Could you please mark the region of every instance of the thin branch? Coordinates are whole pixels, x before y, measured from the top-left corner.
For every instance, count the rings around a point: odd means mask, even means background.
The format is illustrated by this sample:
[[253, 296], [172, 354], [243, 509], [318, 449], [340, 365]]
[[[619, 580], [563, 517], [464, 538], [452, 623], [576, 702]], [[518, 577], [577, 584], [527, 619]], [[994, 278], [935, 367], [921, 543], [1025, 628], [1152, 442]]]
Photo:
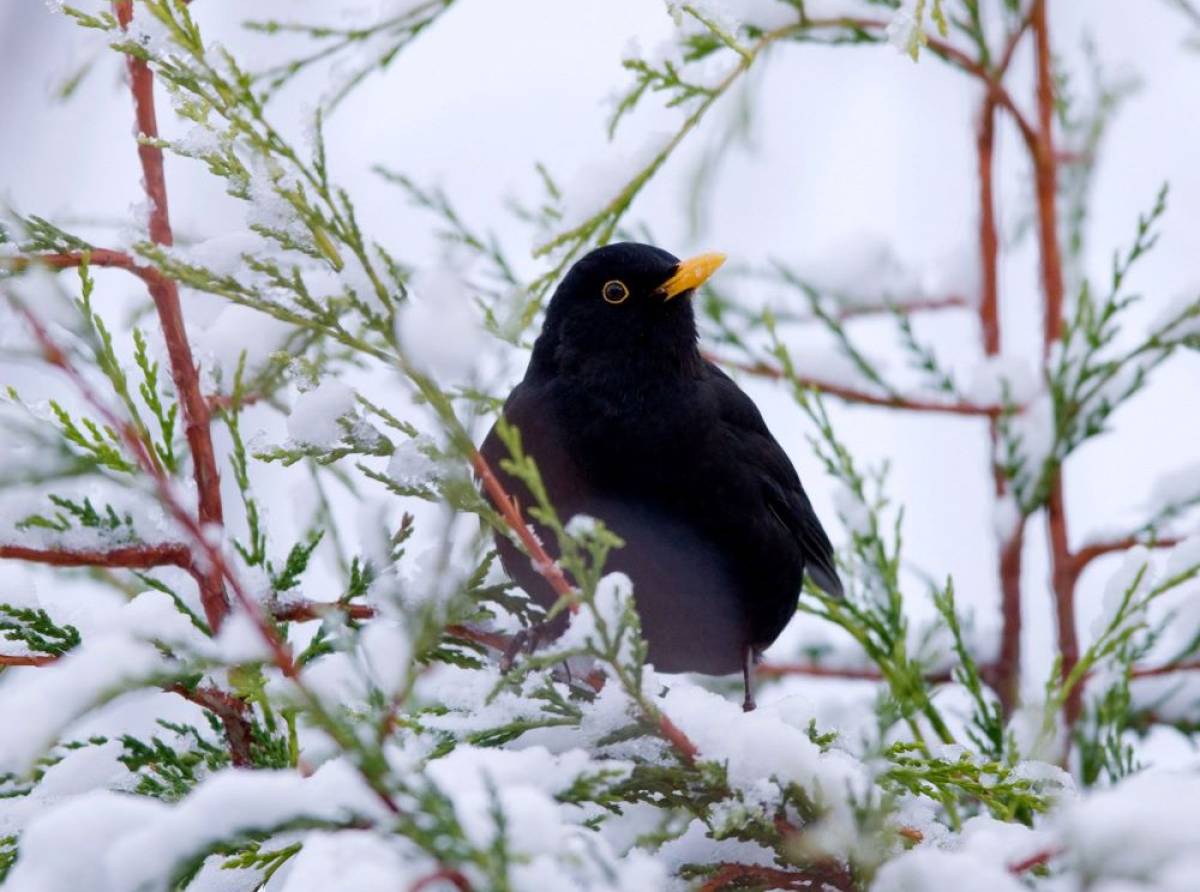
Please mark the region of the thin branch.
[[[994, 164], [996, 96], [990, 91], [983, 99], [976, 135], [977, 171], [979, 183], [979, 249], [981, 269], [981, 294], [979, 316], [983, 352], [988, 357], [999, 356], [1002, 345], [1002, 332], [999, 308], [999, 242], [994, 189]], [[1005, 715], [1009, 715], [1016, 707], [1020, 683], [1020, 646], [1023, 621], [1021, 595], [1021, 569], [1026, 518], [1021, 517], [1005, 541], [1000, 542], [998, 562], [1002, 625], [998, 657], [990, 672], [990, 683], [996, 691]], [[989, 457], [996, 500], [1005, 498], [1008, 487], [1003, 470], [996, 460], [1000, 442], [999, 415], [989, 418]], [[1023, 28], [1019, 28], [1010, 39], [999, 67], [1000, 73], [1006, 69]]]
[[222, 722], [232, 763], [236, 767], [252, 767], [253, 763], [251, 755], [252, 727], [248, 718], [250, 711], [248, 704], [240, 698], [214, 687], [203, 687], [189, 688], [181, 684], [172, 684], [167, 689], [213, 713]]
[[105, 567], [115, 569], [148, 569], [164, 566], [173, 566], [192, 570], [192, 556], [188, 547], [180, 543], [164, 543], [156, 545], [143, 545], [91, 550], [46, 548], [42, 549], [10, 544], [0, 545], [0, 558], [64, 567]]
[[[198, 371], [187, 334], [177, 284], [166, 276], [144, 277], [156, 307], [170, 363], [173, 381], [182, 407], [186, 434], [191, 454], [198, 497], [199, 523], [202, 528], [224, 525], [219, 476], [211, 437], [209, 404], [202, 391]], [[138, 153], [143, 175], [143, 185], [150, 204], [149, 235], [154, 243], [168, 247], [174, 243], [168, 211], [162, 148], [150, 142], [158, 137], [154, 93], [154, 75], [147, 62], [129, 54], [126, 61], [139, 136]], [[201, 598], [210, 627], [217, 632], [229, 608], [226, 592], [216, 568], [211, 568], [201, 574]], [[133, 16], [133, 0], [113, 0], [114, 12], [123, 30], [128, 28]]]
[[448, 883], [460, 892], [472, 892], [473, 888], [465, 875], [457, 869], [442, 867], [434, 872], [418, 879], [409, 886], [408, 892], [422, 892], [438, 883]]
[[506, 523], [518, 537], [532, 560], [535, 570], [544, 577], [560, 598], [565, 599], [573, 613], [578, 609], [575, 590], [556, 561], [550, 557], [524, 520], [516, 501], [505, 490], [486, 460], [478, 450], [472, 449], [470, 456], [473, 468], [483, 484], [488, 496], [502, 516]]
[[826, 666], [816, 663], [761, 663], [755, 667], [756, 676], [763, 678], [778, 678], [796, 675], [814, 677], [877, 681], [882, 680], [883, 676], [878, 669], [867, 667], [848, 667], [842, 668]]
[[[1048, 358], [1054, 344], [1062, 337], [1064, 288], [1061, 253], [1058, 238], [1057, 190], [1057, 162], [1053, 139], [1054, 86], [1045, 0], [1034, 0], [1029, 15], [1035, 43], [1038, 132], [1036, 144], [1031, 151], [1035, 175], [1037, 212], [1044, 305], [1043, 310], [1043, 356]], [[1078, 662], [1079, 650], [1075, 616], [1075, 586], [1078, 574], [1070, 553], [1061, 464], [1055, 470], [1047, 502], [1047, 520], [1051, 547], [1052, 571], [1062, 675], [1065, 680]], [[1081, 688], [1076, 685], [1064, 705], [1064, 717], [1070, 729], [1079, 714]]]
[[1130, 674], [1130, 678], [1139, 678], [1156, 677], [1181, 672], [1200, 671], [1200, 660], [1189, 660], [1170, 663], [1155, 667], [1132, 667]]
[[1022, 860], [1008, 866], [1009, 872], [1015, 875], [1019, 875], [1037, 867], [1046, 865], [1049, 861], [1061, 854], [1063, 850], [1056, 848], [1050, 848], [1038, 852]]
[[317, 602], [305, 600], [298, 601], [274, 602], [266, 605], [273, 618], [279, 622], [304, 622], [321, 620], [328, 616], [340, 613], [354, 620], [365, 620], [373, 618], [377, 612], [371, 606], [362, 604], [344, 604], [336, 602]]
[[1128, 550], [1140, 545], [1150, 548], [1170, 548], [1182, 541], [1181, 537], [1164, 537], [1151, 540], [1141, 540], [1134, 536], [1129, 536], [1124, 538], [1094, 543], [1082, 547], [1076, 550], [1070, 559], [1077, 574], [1097, 558], [1109, 554]]
[[[873, 393], [834, 382], [808, 377], [797, 377], [796, 383], [852, 403], [918, 412], [951, 414], [960, 416], [997, 417], [1013, 409], [1000, 405], [983, 405], [963, 401], [955, 402], [942, 402], [917, 398]], [[764, 362], [744, 363], [705, 352], [705, 358], [716, 364], [752, 375], [778, 380], [785, 378], [787, 374], [781, 369]]]
[[59, 657], [55, 655], [49, 654], [8, 655], [4, 654], [0, 654], [0, 666], [27, 667], [38, 667], [48, 665], [57, 661]]
[[[947, 309], [957, 309], [970, 308], [974, 302], [962, 296], [951, 295], [949, 296], [916, 298], [895, 302], [884, 302], [876, 304], [846, 305], [832, 315], [840, 321], [866, 316], [889, 314], [900, 314], [909, 315], [927, 312], [935, 312]], [[818, 316], [796, 318], [796, 322], [818, 321]]]
[[824, 889], [845, 892], [858, 888], [853, 876], [847, 867], [839, 862], [831, 860], [801, 868], [787, 870], [759, 865], [732, 863], [720, 864], [716, 873], [700, 888], [700, 892], [718, 892], [731, 888], [767, 888], [785, 890], [805, 890]]
[[1036, 51], [1038, 127], [1036, 149], [1033, 154], [1035, 173], [1042, 274], [1045, 301], [1044, 316], [1044, 353], [1048, 355], [1052, 344], [1061, 339], [1064, 286], [1057, 225], [1057, 160], [1054, 149], [1053, 125], [1054, 103], [1054, 77], [1052, 71], [1045, 0], [1035, 0], [1031, 9], [1031, 24], [1034, 34]]
[[[837, 667], [827, 666], [817, 663], [762, 663], [755, 668], [756, 674], [763, 678], [778, 678], [790, 676], [800, 676], [854, 680], [882, 681], [884, 676], [874, 667]], [[943, 684], [953, 681], [952, 669], [929, 673], [924, 676], [925, 680], [933, 684]]]

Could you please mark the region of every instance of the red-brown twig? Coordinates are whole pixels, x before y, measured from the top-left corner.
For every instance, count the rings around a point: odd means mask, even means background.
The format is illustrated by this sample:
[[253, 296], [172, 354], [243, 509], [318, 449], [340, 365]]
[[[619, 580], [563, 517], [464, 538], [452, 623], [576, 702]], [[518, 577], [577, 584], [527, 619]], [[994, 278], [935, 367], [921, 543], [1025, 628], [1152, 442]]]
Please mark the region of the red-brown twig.
[[1130, 674], [1130, 678], [1142, 678], [1157, 677], [1181, 672], [1200, 671], [1200, 660], [1193, 660], [1170, 663], [1155, 667], [1132, 667]]
[[441, 867], [436, 871], [417, 880], [409, 886], [408, 892], [422, 892], [438, 883], [448, 883], [460, 892], [472, 892], [472, 887], [466, 876], [459, 870], [447, 867]]
[[59, 659], [56, 655], [47, 654], [12, 655], [0, 654], [0, 666], [29, 667], [38, 667], [48, 665], [55, 662]]
[[[995, 93], [989, 91], [984, 97], [979, 118], [976, 143], [979, 186], [979, 241], [981, 272], [981, 288], [979, 315], [983, 352], [990, 357], [1000, 355], [1002, 339], [999, 311], [999, 243], [994, 190], [994, 160], [995, 126], [997, 102]], [[1022, 626], [1021, 577], [1025, 517], [1020, 517], [1007, 539], [1000, 543], [998, 562], [1002, 624], [998, 657], [991, 673], [991, 680], [1006, 715], [1015, 708], [1019, 687], [1021, 630]], [[1000, 435], [997, 415], [989, 419], [990, 460], [996, 499], [1004, 498], [1007, 491], [1006, 478], [996, 459]], [[1006, 70], [1023, 29], [1019, 28], [1010, 37], [998, 69], [1001, 74]]]
[[[340, 613], [354, 620], [364, 621], [376, 617], [375, 608], [365, 604], [342, 604], [335, 602], [319, 602], [300, 600], [268, 604], [267, 608], [277, 622], [304, 622], [320, 620], [328, 616]], [[452, 624], [445, 627], [444, 632], [450, 636], [474, 642], [502, 652], [511, 644], [511, 637], [502, 633], [481, 629], [463, 624]]]
[[317, 602], [305, 600], [269, 603], [267, 608], [275, 620], [281, 622], [304, 622], [320, 620], [327, 616], [341, 613], [352, 619], [365, 620], [373, 618], [376, 612], [371, 606], [363, 604], [343, 604], [335, 602]]
[[549, 555], [525, 522], [514, 498], [507, 493], [483, 455], [473, 448], [471, 455], [472, 466], [482, 483], [489, 498], [509, 527], [518, 537], [530, 556], [535, 570], [545, 578], [559, 597], [565, 599], [573, 612], [578, 609], [575, 590], [555, 560]]
[[66, 549], [40, 549], [12, 544], [0, 545], [0, 558], [64, 567], [103, 567], [117, 569], [147, 569], [164, 566], [174, 566], [190, 570], [192, 566], [191, 552], [183, 543], [164, 543], [155, 545], [141, 545], [94, 550]]
[[879, 681], [883, 678], [878, 670], [870, 667], [848, 667], [842, 668], [826, 666], [816, 663], [761, 663], [755, 667], [756, 676], [764, 678], [779, 678], [791, 676], [803, 676], [857, 680]]
[[1150, 548], [1166, 548], [1175, 546], [1182, 540], [1178, 537], [1164, 537], [1151, 540], [1141, 540], [1133, 536], [1090, 544], [1077, 549], [1071, 556], [1071, 562], [1076, 573], [1081, 573], [1083, 569], [1096, 559], [1107, 554], [1126, 551], [1140, 545]]
[[[198, 496], [199, 522], [201, 527], [220, 526], [223, 522], [219, 475], [211, 437], [209, 404], [202, 391], [198, 372], [188, 339], [177, 286], [172, 279], [159, 275], [152, 277], [143, 276], [156, 308], [163, 334], [173, 379], [182, 410]], [[143, 175], [144, 188], [150, 204], [149, 237], [158, 245], [171, 246], [173, 242], [168, 210], [162, 149], [150, 142], [158, 137], [154, 96], [153, 72], [145, 60], [128, 54], [126, 61], [139, 136], [138, 153]], [[227, 597], [220, 576], [214, 567], [200, 573], [201, 598], [209, 625], [214, 631], [218, 629], [228, 611]], [[114, 12], [122, 29], [128, 28], [133, 16], [132, 0], [113, 0]]]
[[[967, 402], [944, 402], [872, 393], [833, 382], [801, 376], [796, 376], [796, 383], [852, 403], [919, 412], [981, 417], [996, 417], [1008, 411], [1005, 406], [976, 404]], [[705, 353], [705, 358], [716, 364], [756, 376], [779, 380], [788, 376], [782, 369], [763, 362], [753, 363], [744, 363]]]
[[174, 684], [167, 687], [168, 691], [175, 693], [213, 713], [222, 723], [229, 748], [232, 764], [236, 767], [250, 767], [252, 763], [251, 751], [252, 727], [249, 719], [250, 708], [246, 702], [236, 696], [211, 686], [189, 688], [181, 684]]
[[847, 867], [836, 861], [827, 862], [789, 870], [758, 865], [727, 863], [721, 864], [715, 874], [700, 888], [700, 892], [720, 892], [733, 886], [787, 890], [801, 890], [808, 891], [822, 889], [850, 892], [856, 888], [854, 879]]
[[[827, 666], [816, 663], [761, 663], [755, 669], [757, 675], [764, 678], [778, 678], [790, 676], [803, 676], [835, 679], [880, 681], [883, 677], [877, 669], [870, 667], [848, 667], [842, 668]], [[952, 672], [947, 670], [925, 674], [925, 680], [934, 684], [946, 683], [953, 680]]]
[[1061, 854], [1061, 850], [1056, 848], [1043, 850], [1008, 866], [1009, 872], [1015, 875], [1019, 875], [1032, 869], [1046, 864], [1051, 860]]
[[1034, 0], [1029, 14], [1036, 47], [1037, 141], [1032, 160], [1034, 165], [1042, 275], [1045, 302], [1044, 313], [1044, 353], [1048, 355], [1052, 345], [1061, 339], [1064, 285], [1057, 226], [1057, 160], [1054, 149], [1053, 121], [1054, 109], [1054, 75], [1052, 70], [1045, 0]]
[[[1036, 143], [1031, 149], [1034, 170], [1043, 294], [1043, 355], [1048, 357], [1053, 346], [1062, 337], [1064, 289], [1061, 252], [1058, 239], [1057, 190], [1057, 159], [1055, 155], [1053, 134], [1054, 88], [1045, 0], [1033, 0], [1030, 12], [1030, 25], [1034, 36], [1038, 130]], [[1075, 584], [1078, 577], [1070, 550], [1061, 465], [1055, 472], [1047, 501], [1047, 520], [1051, 550], [1052, 575], [1063, 679], [1067, 677], [1078, 661], [1079, 649], [1075, 618]], [[1070, 728], [1079, 714], [1081, 689], [1076, 685], [1064, 706], [1064, 718]]]

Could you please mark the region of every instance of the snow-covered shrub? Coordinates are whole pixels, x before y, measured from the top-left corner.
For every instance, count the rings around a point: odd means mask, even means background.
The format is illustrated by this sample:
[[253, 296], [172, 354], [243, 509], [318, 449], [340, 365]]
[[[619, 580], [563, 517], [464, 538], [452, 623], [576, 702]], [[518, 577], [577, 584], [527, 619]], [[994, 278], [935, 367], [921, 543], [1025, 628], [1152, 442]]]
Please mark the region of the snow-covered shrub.
[[[1072, 548], [1066, 530], [1062, 467], [1165, 362], [1200, 338], [1200, 300], [1172, 303], [1141, 333], [1127, 326], [1128, 276], [1156, 239], [1167, 191], [1144, 214], [1102, 285], [1084, 277], [1080, 253], [1090, 178], [1106, 123], [1126, 87], [1098, 79], [1089, 105], [1055, 79], [1044, 0], [750, 0], [667, 4], [678, 28], [668, 44], [624, 59], [632, 83], [613, 103], [612, 129], [656, 98], [678, 113], [672, 129], [563, 183], [539, 167], [545, 194], [517, 212], [512, 227], [545, 263], [536, 269], [461, 214], [448, 195], [386, 168], [377, 173], [433, 219], [446, 245], [441, 257], [414, 257], [363, 225], [326, 154], [324, 130], [349, 91], [469, 0], [400, 0], [347, 24], [249, 21], [250, 33], [303, 52], [268, 64], [209, 38], [207, 2], [123, 0], [61, 8], [127, 67], [148, 210], [136, 238], [114, 241], [73, 233], [34, 213], [12, 213], [0, 229], [1, 346], [60, 381], [62, 397], [42, 404], [9, 387], [4, 407], [0, 558], [52, 568], [54, 586], [0, 592], [0, 879], [15, 892], [194, 890], [480, 890], [823, 889], [891, 891], [1194, 889], [1200, 780], [1192, 773], [1143, 772], [1136, 738], [1152, 725], [1195, 730], [1200, 538], [1183, 535], [1200, 495], [1195, 469], [1170, 478], [1139, 525]], [[549, 292], [573, 259], [620, 234], [643, 188], [765, 55], [799, 43], [888, 44], [925, 63], [932, 54], [984, 85], [979, 138], [980, 257], [921, 274], [884, 245], [861, 242], [822, 269], [743, 269], [741, 303], [719, 289], [699, 296], [706, 350], [733, 373], [774, 380], [808, 422], [813, 449], [836, 487], [846, 599], [805, 592], [797, 624], [761, 668], [765, 705], [744, 715], [724, 682], [660, 675], [647, 663], [628, 578], [604, 570], [618, 539], [594, 519], [558, 517], [515, 430], [506, 430], [510, 470], [540, 496], [533, 506], [511, 501], [473, 446], [519, 369]], [[862, 466], [828, 413], [825, 398], [974, 421], [988, 427], [1003, 624], [995, 646], [958, 603], [952, 580], [910, 573], [884, 470]], [[1039, 368], [1001, 353], [992, 154], [997, 120], [1013, 121], [1029, 161], [1046, 314]], [[176, 244], [167, 207], [163, 156], [200, 167], [245, 210], [244, 228]], [[562, 595], [566, 634], [501, 670], [540, 611], [496, 567], [491, 532], [511, 536]], [[914, 314], [946, 310], [977, 312], [984, 342], [968, 388], [913, 327]], [[1059, 631], [1053, 671], [1022, 687], [1022, 595], [1051, 606]], [[1073, 596], [1084, 566], [1124, 551], [1087, 642], [1077, 640]], [[1030, 518], [1045, 515], [1051, 536], [1052, 590], [1022, 592], [1022, 546]], [[888, 370], [856, 338], [851, 319], [890, 315], [909, 371]], [[279, 122], [298, 104], [290, 88], [328, 63], [333, 73], [298, 135]], [[1021, 48], [1032, 47], [1036, 119], [1008, 88], [1007, 66]], [[129, 315], [110, 305], [103, 269], [131, 275], [145, 292]], [[814, 352], [795, 335], [799, 325], [821, 328], [837, 349]], [[555, 563], [524, 523], [527, 513], [555, 532]], [[799, 312], [753, 302], [765, 286], [788, 293]], [[931, 622], [914, 620], [914, 602], [930, 604]], [[217, 299], [205, 320], [188, 302]]]

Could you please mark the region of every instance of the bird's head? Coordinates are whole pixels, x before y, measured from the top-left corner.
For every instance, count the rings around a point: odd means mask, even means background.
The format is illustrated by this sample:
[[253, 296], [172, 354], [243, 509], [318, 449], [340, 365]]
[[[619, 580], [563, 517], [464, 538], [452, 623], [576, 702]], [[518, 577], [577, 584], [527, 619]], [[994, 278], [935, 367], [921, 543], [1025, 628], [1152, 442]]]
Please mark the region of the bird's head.
[[558, 369], [585, 361], [610, 359], [629, 362], [671, 365], [692, 360], [696, 355], [696, 328], [690, 297], [724, 262], [724, 254], [707, 253], [682, 261], [663, 249], [639, 243], [615, 243], [593, 250], [573, 265], [555, 292], [548, 307], [542, 335], [535, 349], [534, 361]]

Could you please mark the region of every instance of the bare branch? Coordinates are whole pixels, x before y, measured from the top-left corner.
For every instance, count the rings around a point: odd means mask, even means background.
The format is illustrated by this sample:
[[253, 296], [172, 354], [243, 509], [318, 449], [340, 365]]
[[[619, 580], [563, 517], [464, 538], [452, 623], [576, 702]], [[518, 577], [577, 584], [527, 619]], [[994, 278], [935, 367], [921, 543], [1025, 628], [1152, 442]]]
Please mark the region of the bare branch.
[[[224, 525], [219, 476], [211, 437], [209, 404], [202, 391], [198, 372], [189, 342], [176, 282], [164, 276], [143, 276], [157, 310], [171, 367], [172, 376], [183, 411], [185, 431], [192, 457], [199, 507], [200, 527]], [[145, 60], [129, 55], [126, 60], [139, 135], [138, 153], [143, 173], [143, 183], [150, 205], [149, 236], [157, 245], [172, 246], [173, 238], [169, 218], [162, 149], [150, 142], [158, 136], [155, 107], [153, 73]], [[201, 597], [210, 626], [214, 631], [218, 630], [228, 610], [228, 602], [221, 578], [214, 567], [201, 574]], [[132, 0], [114, 0], [114, 12], [122, 28], [128, 28], [133, 16]]]
[[[1014, 409], [999, 405], [985, 405], [966, 402], [942, 402], [930, 400], [873, 393], [834, 382], [806, 377], [797, 377], [796, 383], [852, 403], [918, 412], [950, 414], [964, 416], [997, 417]], [[716, 364], [756, 376], [779, 380], [786, 377], [784, 370], [764, 362], [744, 363], [721, 357], [711, 353], [705, 353], [705, 358]]]
[[164, 566], [176, 566], [190, 571], [192, 567], [192, 555], [187, 546], [181, 543], [165, 543], [154, 545], [138, 545], [108, 549], [83, 550], [79, 549], [34, 548], [15, 544], [0, 545], [0, 558], [64, 567], [105, 567], [115, 569], [148, 569]]

